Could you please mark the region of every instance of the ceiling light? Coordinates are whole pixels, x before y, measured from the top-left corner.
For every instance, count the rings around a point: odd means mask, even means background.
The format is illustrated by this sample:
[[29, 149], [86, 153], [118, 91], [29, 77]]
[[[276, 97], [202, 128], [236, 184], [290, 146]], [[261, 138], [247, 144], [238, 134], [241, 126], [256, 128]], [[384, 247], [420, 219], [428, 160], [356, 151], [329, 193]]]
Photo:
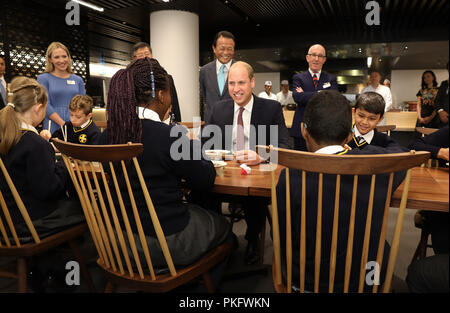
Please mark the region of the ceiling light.
[[367, 64], [368, 68], [370, 68], [372, 64], [372, 57], [367, 57]]
[[80, 0], [72, 0], [72, 1], [80, 4], [87, 7], [92, 8], [90, 9], [96, 10], [102, 12], [104, 11], [104, 8], [96, 6], [96, 5]]

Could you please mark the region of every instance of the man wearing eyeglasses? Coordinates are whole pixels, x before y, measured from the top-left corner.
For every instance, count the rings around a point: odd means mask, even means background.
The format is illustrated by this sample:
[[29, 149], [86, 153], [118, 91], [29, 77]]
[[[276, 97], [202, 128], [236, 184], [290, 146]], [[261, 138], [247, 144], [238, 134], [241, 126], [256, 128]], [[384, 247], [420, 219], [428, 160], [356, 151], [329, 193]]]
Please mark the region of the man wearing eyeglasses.
[[323, 64], [326, 62], [326, 51], [324, 47], [318, 43], [309, 48], [306, 58], [309, 65], [309, 70], [293, 76], [293, 98], [298, 105], [294, 117], [291, 129], [290, 134], [294, 139], [294, 150], [307, 151], [306, 143], [301, 133], [301, 124], [303, 121], [303, 115], [307, 102], [318, 92], [322, 90], [337, 90], [338, 88], [336, 76], [330, 74], [322, 71]]
[[228, 72], [231, 66], [235, 61], [233, 61], [235, 44], [235, 38], [233, 34], [227, 31], [220, 31], [215, 36], [212, 47], [214, 53], [216, 57], [215, 60], [203, 66], [200, 70], [200, 85], [204, 108], [204, 120], [208, 123], [210, 119], [210, 115], [212, 111], [212, 107], [216, 102], [227, 99], [231, 99], [228, 90], [227, 82]]

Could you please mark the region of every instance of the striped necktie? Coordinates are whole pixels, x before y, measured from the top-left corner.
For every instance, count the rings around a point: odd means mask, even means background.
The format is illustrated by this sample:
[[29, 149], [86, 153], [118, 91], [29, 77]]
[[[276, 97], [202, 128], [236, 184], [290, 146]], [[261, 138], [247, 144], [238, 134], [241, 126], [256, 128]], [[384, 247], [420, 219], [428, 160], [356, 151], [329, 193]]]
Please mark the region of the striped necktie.
[[240, 108], [237, 121], [237, 130], [236, 147], [236, 151], [239, 151], [244, 150], [245, 146], [244, 141], [245, 143], [244, 131], [243, 118], [242, 116], [244, 108], [242, 107], [240, 107]]
[[319, 80], [316, 74], [314, 73], [313, 77], [313, 81], [315, 88], [316, 90], [318, 86], [318, 80]]

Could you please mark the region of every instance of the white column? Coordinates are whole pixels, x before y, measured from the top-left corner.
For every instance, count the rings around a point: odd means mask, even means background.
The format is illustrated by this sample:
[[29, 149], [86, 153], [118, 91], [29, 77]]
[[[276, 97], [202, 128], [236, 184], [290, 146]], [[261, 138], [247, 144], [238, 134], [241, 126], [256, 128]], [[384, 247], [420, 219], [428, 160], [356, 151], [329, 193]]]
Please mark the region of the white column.
[[173, 77], [179, 101], [182, 121], [193, 121], [193, 117], [199, 116], [199, 19], [198, 15], [190, 12], [169, 10], [164, 10], [150, 13], [150, 39], [153, 55], [166, 70]]

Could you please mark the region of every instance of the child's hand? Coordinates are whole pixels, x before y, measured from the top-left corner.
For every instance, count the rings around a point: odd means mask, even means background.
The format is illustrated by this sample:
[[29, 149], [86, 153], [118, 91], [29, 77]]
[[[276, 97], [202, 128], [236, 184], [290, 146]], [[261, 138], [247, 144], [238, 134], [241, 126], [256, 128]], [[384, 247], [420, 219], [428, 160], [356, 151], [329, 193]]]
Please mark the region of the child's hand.
[[51, 137], [51, 133], [47, 130], [43, 130], [40, 132], [40, 136], [46, 140], [48, 141]]

